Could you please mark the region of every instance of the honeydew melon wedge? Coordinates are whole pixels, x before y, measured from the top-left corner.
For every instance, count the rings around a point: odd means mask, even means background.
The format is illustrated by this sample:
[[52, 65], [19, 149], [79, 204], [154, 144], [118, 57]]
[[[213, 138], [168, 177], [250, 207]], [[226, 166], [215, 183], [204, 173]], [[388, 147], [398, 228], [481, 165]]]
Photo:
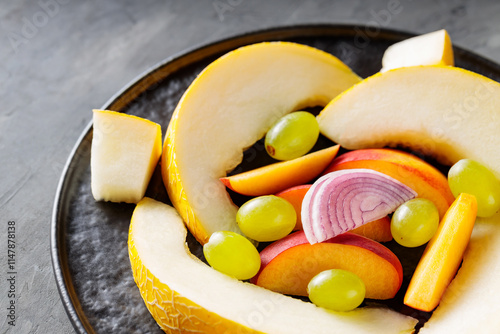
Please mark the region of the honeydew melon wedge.
[[162, 157], [162, 173], [164, 182], [173, 204], [178, 210], [192, 233], [201, 243], [205, 243], [213, 232], [221, 230], [239, 231], [235, 219], [237, 208], [232, 202], [220, 178], [233, 169], [242, 161], [243, 151], [261, 138], [277, 119], [289, 112], [309, 106], [324, 105], [341, 92], [360, 81], [359, 77], [334, 56], [311, 47], [287, 42], [266, 42], [243, 47], [227, 54], [210, 64], [191, 84], [176, 107], [167, 131], [164, 147], [165, 153]]
[[282, 295], [249, 283], [239, 281], [214, 270], [191, 254], [186, 245], [186, 229], [181, 218], [173, 207], [149, 198], [144, 198], [135, 208], [132, 218], [129, 233], [128, 247], [134, 277], [146, 305], [161, 328], [168, 333], [270, 333], [274, 334], [313, 333], [317, 334], [326, 333], [368, 333], [373, 334], [410, 333], [415, 325], [417, 320], [386, 309], [378, 308], [364, 308], [345, 313], [338, 313], [319, 308], [310, 303]]
[[[349, 149], [403, 145], [435, 157], [446, 163], [451, 164], [462, 158], [469, 158], [481, 162], [500, 177], [500, 84], [483, 76], [458, 68], [443, 66], [422, 66], [397, 69], [372, 76], [340, 95], [325, 107], [318, 117], [321, 132], [332, 140]], [[500, 214], [487, 219], [478, 217], [461, 268], [445, 293], [440, 304], [420, 332], [424, 334], [441, 333], [493, 333], [500, 329], [500, 304], [498, 298], [500, 291], [498, 280], [500, 276]]]
[[417, 36], [401, 41], [390, 46], [384, 53], [382, 60], [382, 66], [381, 73], [395, 68], [422, 65], [454, 65], [454, 60], [453, 49], [450, 37], [445, 29], [440, 30]]

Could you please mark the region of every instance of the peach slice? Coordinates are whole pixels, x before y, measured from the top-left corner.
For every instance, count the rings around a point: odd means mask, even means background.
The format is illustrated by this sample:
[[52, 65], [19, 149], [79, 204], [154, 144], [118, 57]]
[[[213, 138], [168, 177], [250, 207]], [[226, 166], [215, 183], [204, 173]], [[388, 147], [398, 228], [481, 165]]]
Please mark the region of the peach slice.
[[254, 196], [273, 194], [288, 188], [308, 182], [318, 176], [332, 161], [336, 155], [339, 149], [339, 144], [325, 149], [314, 152], [292, 160], [280, 162], [269, 165], [246, 172], [226, 177], [220, 178], [223, 184], [232, 190], [243, 195]]
[[324, 174], [335, 171], [346, 169], [365, 168], [375, 170], [390, 176], [410, 187], [417, 192], [419, 197], [428, 199], [434, 203], [438, 209], [441, 219], [455, 198], [450, 189], [446, 178], [441, 172], [431, 165], [419, 158], [411, 154], [402, 151], [391, 149], [362, 149], [349, 152], [335, 158], [330, 166], [325, 170]]
[[456, 273], [462, 260], [463, 255], [470, 239], [476, 218], [477, 204], [475, 197], [471, 195], [462, 193], [457, 198], [443, 218], [435, 235], [429, 242], [426, 248], [411, 280], [404, 299], [404, 303], [411, 307], [428, 312], [433, 310], [439, 303], [444, 292]]
[[[422, 66], [396, 69], [366, 79], [330, 103], [318, 116], [321, 131], [326, 137], [348, 149], [355, 149], [402, 145], [431, 156], [444, 164], [450, 165], [464, 158], [475, 160], [492, 170], [496, 176], [500, 178], [500, 138], [498, 130], [500, 126], [500, 84], [484, 76], [455, 67], [443, 66]], [[500, 213], [492, 217], [477, 219], [459, 271], [448, 287], [432, 317], [418, 333], [437, 334], [445, 333], [464, 334], [480, 332], [495, 333], [500, 327], [500, 304], [498, 300], [500, 289], [498, 282], [500, 275]]]
[[293, 206], [296, 212], [297, 216], [296, 226], [295, 226], [294, 230], [302, 230], [301, 211], [302, 202], [306, 193], [310, 188], [312, 184], [301, 184], [303, 185], [294, 186], [290, 188], [286, 189], [275, 194], [275, 195], [284, 199], [290, 202]]
[[386, 217], [381, 218], [371, 222], [363, 225], [357, 228], [348, 232], [360, 235], [378, 242], [387, 242], [393, 239], [390, 228], [391, 220], [387, 215]]
[[397, 257], [386, 247], [372, 240], [355, 234], [345, 233], [321, 243], [311, 245], [307, 240], [303, 231], [298, 231], [266, 247], [261, 253], [261, 268], [259, 272], [251, 281], [257, 285], [264, 287], [273, 291], [291, 295], [307, 296], [307, 283], [319, 272], [330, 269], [342, 269], [350, 271], [358, 275], [364, 282], [366, 286], [366, 297], [374, 299], [389, 299], [395, 296], [402, 283], [402, 267]]
[[[390, 220], [387, 216], [366, 224], [350, 231], [352, 233], [360, 235], [379, 242], [387, 242], [393, 239], [390, 228]], [[312, 185], [306, 184], [292, 187], [275, 194], [276, 196], [281, 197], [289, 201], [295, 208], [297, 215], [297, 222], [294, 230], [302, 230], [301, 212], [302, 202], [306, 193]]]
[[166, 133], [161, 164], [163, 180], [173, 205], [181, 214], [189, 229], [198, 241], [205, 243], [213, 232], [222, 230], [239, 231], [235, 218], [237, 209], [219, 178], [227, 176], [227, 172], [234, 169], [243, 159], [243, 151], [260, 140], [279, 118], [293, 111], [309, 107], [325, 105], [337, 95], [362, 80], [338, 59], [330, 54], [311, 47], [289, 42], [263, 42], [242, 47], [227, 53], [210, 64], [199, 74], [182, 96], [173, 114]]

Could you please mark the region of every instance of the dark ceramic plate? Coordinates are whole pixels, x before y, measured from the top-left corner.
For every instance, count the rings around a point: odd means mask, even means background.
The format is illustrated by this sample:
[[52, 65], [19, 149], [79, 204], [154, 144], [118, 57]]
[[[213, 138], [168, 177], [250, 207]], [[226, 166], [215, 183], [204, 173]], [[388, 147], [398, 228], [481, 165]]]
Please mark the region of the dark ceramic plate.
[[[51, 239], [51, 247], [53, 266], [60, 294], [69, 317], [78, 333], [158, 333], [162, 332], [148, 312], [133, 280], [127, 250], [128, 225], [134, 205], [95, 202], [90, 191], [90, 145], [92, 138], [92, 126], [90, 123], [82, 134], [69, 158], [61, 178], [54, 204]], [[111, 99], [103, 108], [145, 117], [160, 124], [165, 131], [176, 104], [185, 90], [199, 72], [212, 61], [221, 55], [240, 46], [263, 41], [285, 40], [310, 45], [331, 53], [343, 61], [362, 77], [372, 75], [380, 69], [383, 52], [389, 45], [413, 35], [406, 33], [383, 29], [379, 30], [347, 25], [308, 25], [302, 26], [284, 27], [249, 33], [200, 47], [164, 61], [143, 74]], [[459, 48], [454, 48], [456, 65], [485, 75], [495, 80], [500, 80], [500, 67], [492, 62]], [[146, 195], [170, 203], [157, 170]], [[397, 306], [390, 306], [401, 312], [409, 314], [424, 321], [430, 316]], [[199, 252], [201, 247], [190, 238], [193, 252]]]

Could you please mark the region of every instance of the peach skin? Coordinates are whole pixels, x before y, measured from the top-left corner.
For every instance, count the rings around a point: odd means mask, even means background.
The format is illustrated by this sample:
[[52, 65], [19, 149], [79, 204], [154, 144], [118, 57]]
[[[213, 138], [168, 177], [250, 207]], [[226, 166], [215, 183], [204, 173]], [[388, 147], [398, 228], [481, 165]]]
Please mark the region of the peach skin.
[[455, 199], [449, 187], [446, 177], [436, 168], [412, 154], [392, 149], [362, 149], [348, 152], [334, 159], [329, 167], [325, 170], [324, 174], [338, 170], [358, 168], [365, 168], [375, 170], [390, 176], [408, 186], [417, 192], [419, 197], [428, 199], [435, 204], [442, 218], [449, 207]]
[[307, 296], [307, 284], [319, 272], [330, 269], [342, 269], [350, 271], [358, 275], [364, 282], [366, 286], [366, 297], [374, 299], [389, 299], [394, 297], [402, 283], [402, 266], [395, 254], [384, 246], [370, 239], [355, 234], [345, 233], [321, 243], [311, 245], [307, 240], [303, 231], [298, 231], [266, 247], [261, 253], [261, 268], [259, 272], [251, 281], [257, 285], [285, 294]]

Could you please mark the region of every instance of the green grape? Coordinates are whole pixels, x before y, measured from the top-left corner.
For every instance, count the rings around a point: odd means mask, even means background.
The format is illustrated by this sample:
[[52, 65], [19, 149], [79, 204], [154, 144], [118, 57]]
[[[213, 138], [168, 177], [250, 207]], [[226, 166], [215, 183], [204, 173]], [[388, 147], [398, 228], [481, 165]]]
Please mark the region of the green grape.
[[265, 146], [269, 155], [275, 159], [280, 160], [289, 160], [297, 158], [305, 154], [311, 150], [317, 141], [319, 134], [319, 126], [315, 116], [310, 113], [303, 111], [298, 111], [286, 115], [277, 121], [267, 133], [265, 139]]
[[239, 209], [236, 216], [236, 220], [242, 232], [248, 237], [261, 242], [274, 241], [282, 238], [289, 234], [295, 226], [297, 217], [296, 212], [292, 204], [285, 199], [272, 195], [267, 195], [254, 198], [243, 204]]
[[234, 232], [226, 231], [219, 231], [213, 233], [210, 237], [208, 242], [203, 247], [203, 253], [208, 263], [215, 269], [223, 273], [241, 280], [249, 279], [257, 274], [260, 268], [261, 262], [260, 256], [256, 248], [248, 239], [241, 235]]
[[362, 303], [365, 297], [366, 290], [365, 285], [361, 278], [355, 274], [346, 270], [336, 269], [322, 271], [312, 278], [307, 287], [309, 298], [315, 305], [336, 311], [349, 311], [354, 309]]
[[448, 175], [448, 180], [450, 188], [455, 198], [461, 193], [467, 193], [476, 197], [477, 203], [477, 216], [482, 217], [489, 217], [496, 213], [500, 208], [500, 183], [493, 173], [484, 166], [477, 162], [469, 159], [462, 159], [453, 165], [450, 169]]
[[390, 226], [392, 235], [395, 241], [406, 247], [417, 247], [422, 245], [429, 241], [436, 232], [439, 224], [439, 213], [434, 203], [429, 200], [422, 198], [417, 198], [406, 202], [397, 208], [392, 217]]

